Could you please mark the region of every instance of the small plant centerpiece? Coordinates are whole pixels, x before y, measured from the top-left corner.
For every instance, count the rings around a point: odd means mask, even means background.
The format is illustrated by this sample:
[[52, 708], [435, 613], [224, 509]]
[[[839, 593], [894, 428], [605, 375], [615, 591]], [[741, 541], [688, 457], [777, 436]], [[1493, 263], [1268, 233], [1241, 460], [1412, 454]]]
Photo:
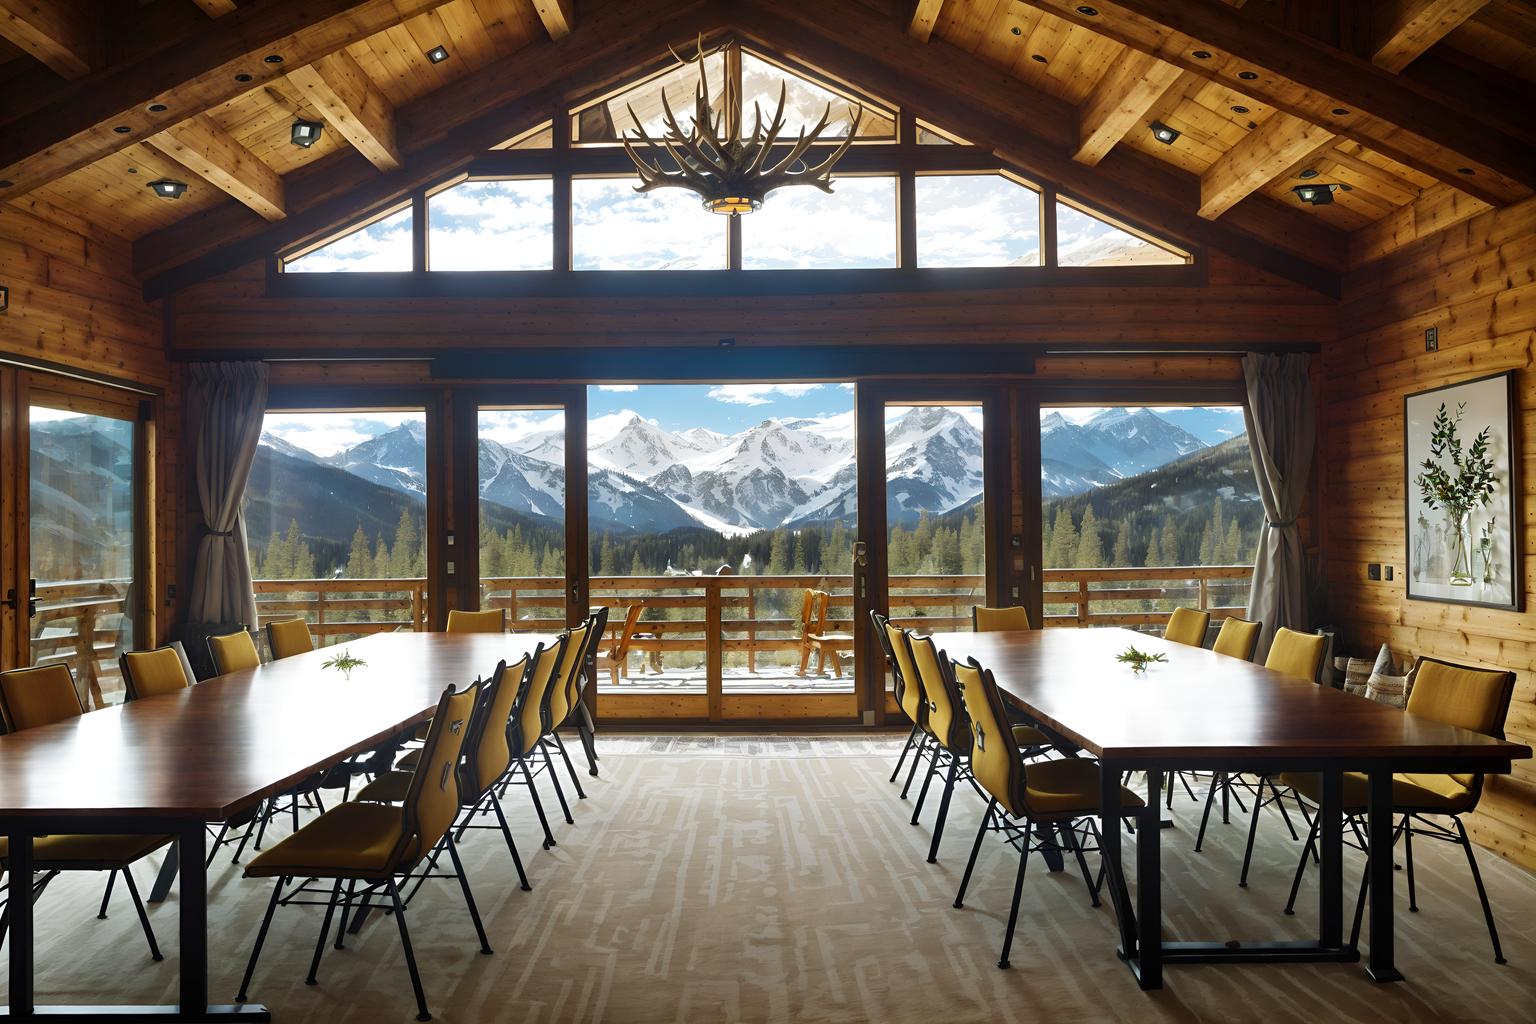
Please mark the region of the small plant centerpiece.
[[1116, 656], [1116, 660], [1122, 663], [1129, 664], [1134, 672], [1139, 673], [1145, 672], [1149, 664], [1166, 663], [1167, 659], [1164, 654], [1143, 652], [1130, 645], [1126, 650]]
[[1453, 416], [1442, 402], [1432, 424], [1430, 439], [1430, 457], [1425, 459], [1415, 480], [1423, 503], [1432, 510], [1444, 510], [1454, 543], [1450, 583], [1456, 586], [1470, 586], [1473, 582], [1470, 546], [1470, 514], [1474, 508], [1485, 506], [1491, 502], [1497, 481], [1494, 463], [1488, 452], [1491, 428], [1486, 427], [1473, 438], [1470, 448], [1465, 448], [1459, 430], [1466, 403], [1459, 403]]
[[349, 651], [345, 648], [322, 663], [322, 668], [336, 669], [340, 671], [349, 682], [352, 670], [366, 666], [366, 661], [351, 655]]

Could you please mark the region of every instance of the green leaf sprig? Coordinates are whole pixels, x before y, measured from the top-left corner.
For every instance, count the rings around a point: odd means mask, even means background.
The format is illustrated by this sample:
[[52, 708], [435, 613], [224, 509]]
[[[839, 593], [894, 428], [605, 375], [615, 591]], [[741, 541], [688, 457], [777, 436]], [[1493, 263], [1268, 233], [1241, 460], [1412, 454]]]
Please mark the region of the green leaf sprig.
[[351, 655], [347, 649], [343, 649], [322, 663], [322, 668], [333, 668], [342, 672], [345, 677], [350, 678], [351, 671], [357, 668], [366, 666], [366, 661]]
[[1167, 659], [1164, 654], [1143, 652], [1130, 645], [1126, 650], [1116, 656], [1116, 660], [1122, 663], [1130, 664], [1134, 672], [1144, 672], [1150, 663], [1166, 663]]
[[[1430, 439], [1430, 457], [1421, 462], [1421, 471], [1414, 479], [1425, 505], [1433, 510], [1444, 509], [1458, 520], [1476, 506], [1485, 506], [1491, 502], [1497, 479], [1492, 460], [1488, 454], [1491, 427], [1486, 427], [1475, 436], [1469, 449], [1464, 449], [1459, 427], [1466, 405], [1459, 402], [1454, 417], [1442, 402], [1433, 422]], [[1451, 464], [1447, 467], [1444, 460], [1448, 457]]]

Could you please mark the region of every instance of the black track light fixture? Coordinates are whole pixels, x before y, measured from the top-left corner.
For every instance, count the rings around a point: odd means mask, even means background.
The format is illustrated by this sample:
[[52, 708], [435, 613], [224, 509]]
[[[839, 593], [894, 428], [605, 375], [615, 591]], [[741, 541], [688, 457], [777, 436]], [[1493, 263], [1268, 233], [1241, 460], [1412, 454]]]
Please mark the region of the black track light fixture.
[[188, 185], [184, 182], [168, 179], [158, 179], [149, 183], [148, 186], [158, 197], [175, 200], [180, 198], [188, 191]]
[[1181, 133], [1159, 121], [1153, 121], [1150, 126], [1154, 138], [1161, 143], [1170, 145], [1180, 137]]
[[322, 122], [299, 119], [292, 123], [290, 137], [291, 141], [294, 145], [308, 149], [320, 138], [323, 128]]

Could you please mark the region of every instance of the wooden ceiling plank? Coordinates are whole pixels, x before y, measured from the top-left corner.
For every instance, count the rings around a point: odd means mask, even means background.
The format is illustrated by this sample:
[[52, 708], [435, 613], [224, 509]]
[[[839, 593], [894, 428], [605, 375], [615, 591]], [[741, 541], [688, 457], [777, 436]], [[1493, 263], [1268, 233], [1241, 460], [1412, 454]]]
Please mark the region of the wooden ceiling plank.
[[576, 22], [575, 0], [533, 0], [534, 7], [551, 40], [557, 40], [569, 35], [574, 30]]
[[55, 0], [45, 3], [38, 0], [0, 0], [0, 35], [39, 60], [59, 75], [68, 79], [77, 79], [90, 73], [99, 62], [101, 43], [96, 15], [84, 0]]
[[1219, 217], [1240, 200], [1264, 187], [1294, 165], [1335, 144], [1335, 136], [1327, 130], [1283, 112], [1277, 112], [1249, 134], [1207, 169], [1200, 179], [1201, 198], [1198, 215], [1211, 220]]
[[339, 51], [289, 73], [288, 80], [320, 113], [321, 117], [377, 168], [386, 171], [395, 170], [401, 165], [402, 157], [396, 138], [394, 107], [356, 61], [345, 51]]
[[[11, 198], [248, 92], [294, 68], [310, 62], [446, 2], [442, 0], [275, 0], [243, 8], [207, 24], [196, 37], [82, 79], [51, 102], [17, 117], [0, 136], [0, 179], [15, 183], [0, 192], [0, 197]], [[149, 112], [146, 107], [153, 102], [165, 103], [167, 111]], [[264, 61], [270, 53], [283, 56], [282, 63]], [[236, 81], [236, 74], [250, 76], [251, 81]]]
[[1138, 51], [1128, 51], [1123, 60], [1108, 72], [1095, 88], [1080, 110], [1079, 145], [1072, 159], [1088, 165], [1095, 165], [1140, 121], [1165, 92], [1181, 79], [1183, 72], [1177, 67]]
[[147, 146], [178, 163], [271, 222], [285, 217], [284, 189], [281, 178], [254, 155], [204, 114], [175, 124], [144, 142]]
[[1373, 64], [1393, 73], [1400, 72], [1428, 49], [1487, 5], [1488, 0], [1398, 0], [1381, 13], [1382, 23], [1388, 26], [1384, 36], [1376, 46], [1371, 58]]
[[944, 4], [944, 0], [916, 0], [908, 26], [908, 32], [913, 38], [926, 42], [930, 39]]
[[[1444, 95], [1306, 35], [1266, 25], [1213, 0], [1104, 0], [1093, 7], [1094, 15], [1081, 14], [1074, 0], [1018, 0], [1100, 32], [1123, 43], [1219, 81], [1301, 119], [1316, 123], [1497, 206], [1521, 200], [1536, 191], [1536, 160], [1531, 159], [1536, 123], [1509, 130], [1491, 123], [1482, 112], [1447, 99]], [[1244, 71], [1256, 77], [1238, 78]]]

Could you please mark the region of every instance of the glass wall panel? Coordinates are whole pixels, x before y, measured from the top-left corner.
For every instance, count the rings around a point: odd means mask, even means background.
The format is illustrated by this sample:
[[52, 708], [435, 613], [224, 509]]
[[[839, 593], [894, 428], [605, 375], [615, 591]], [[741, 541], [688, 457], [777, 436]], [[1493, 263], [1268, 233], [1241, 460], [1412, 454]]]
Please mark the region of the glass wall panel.
[[487, 271], [550, 270], [553, 266], [553, 180], [547, 179], [465, 181], [428, 198], [428, 266], [432, 271]]

